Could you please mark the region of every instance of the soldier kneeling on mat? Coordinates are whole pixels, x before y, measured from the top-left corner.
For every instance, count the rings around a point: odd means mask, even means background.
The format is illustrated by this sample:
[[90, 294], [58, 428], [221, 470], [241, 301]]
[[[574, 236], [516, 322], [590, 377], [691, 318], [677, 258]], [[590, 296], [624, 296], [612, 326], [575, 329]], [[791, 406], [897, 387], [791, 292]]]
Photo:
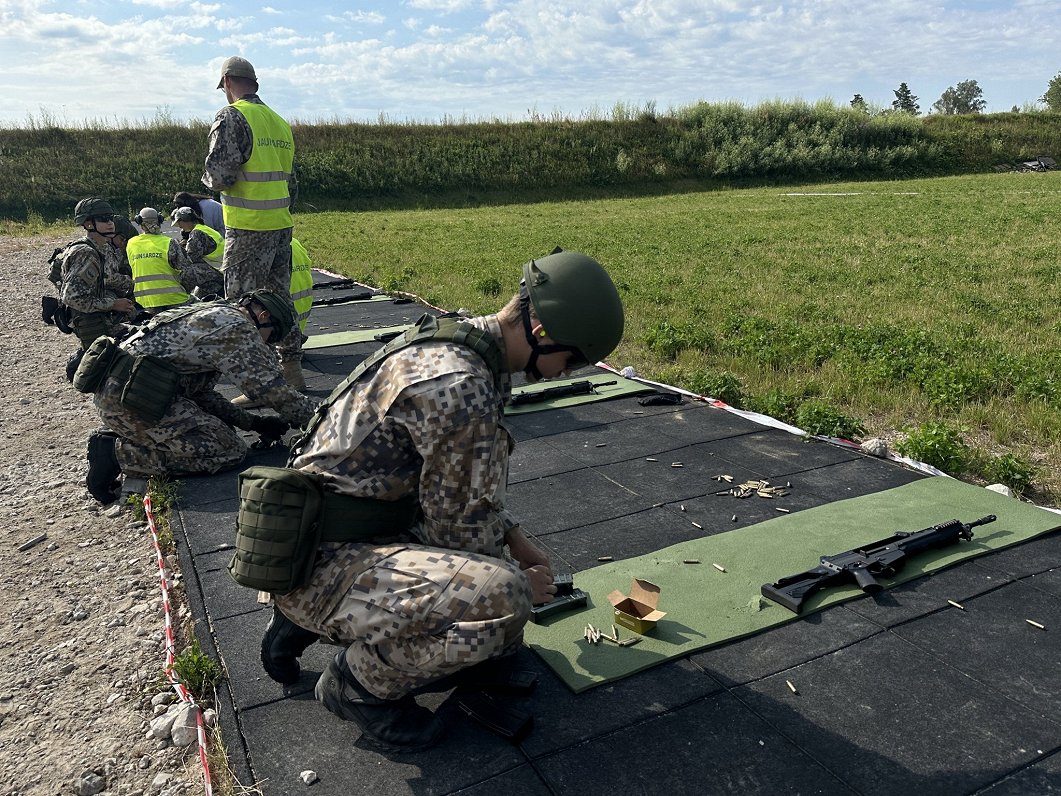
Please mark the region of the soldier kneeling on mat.
[[[221, 301], [185, 305], [157, 314], [149, 323], [118, 343], [107, 337], [100, 338], [88, 349], [75, 375], [74, 386], [82, 392], [95, 392], [94, 402], [107, 431], [94, 433], [89, 438], [87, 487], [92, 495], [105, 505], [120, 497], [120, 475], [145, 479], [157, 475], [211, 474], [240, 464], [249, 448], [235, 428], [254, 431], [266, 442], [278, 441], [291, 426], [301, 426], [313, 413], [317, 403], [287, 385], [270, 346], [289, 332], [295, 320], [289, 303], [269, 291], [259, 290], [243, 296], [237, 304]], [[233, 404], [214, 389], [222, 377], [277, 412], [280, 417], [255, 415]]]
[[[333, 714], [357, 724], [366, 740], [388, 751], [413, 751], [436, 744], [442, 732], [441, 720], [414, 700], [414, 694], [504, 671], [504, 660], [519, 648], [532, 605], [548, 602], [556, 592], [548, 556], [527, 538], [504, 504], [512, 437], [502, 423], [503, 406], [511, 397], [511, 373], [523, 371], [531, 381], [557, 376], [612, 353], [623, 333], [623, 308], [614, 284], [600, 263], [586, 255], [560, 250], [524, 265], [521, 290], [498, 314], [470, 319], [437, 319], [429, 315], [364, 361], [320, 408], [283, 468], [252, 467], [240, 475], [241, 504], [236, 549], [229, 571], [243, 585], [272, 592], [276, 606], [262, 644], [262, 662], [272, 678], [288, 685], [300, 678], [297, 659], [319, 635], [344, 647], [317, 682], [315, 696]], [[304, 544], [289, 562], [266, 560], [278, 537], [268, 503], [289, 507], [297, 479], [307, 482]], [[270, 580], [288, 562], [293, 578]]]

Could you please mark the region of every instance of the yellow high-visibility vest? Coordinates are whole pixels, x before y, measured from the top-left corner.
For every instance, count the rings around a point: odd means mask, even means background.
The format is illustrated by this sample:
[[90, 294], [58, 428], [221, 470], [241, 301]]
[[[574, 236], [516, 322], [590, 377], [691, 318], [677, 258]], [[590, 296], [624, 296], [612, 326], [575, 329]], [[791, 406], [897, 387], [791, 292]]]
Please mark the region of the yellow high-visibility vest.
[[177, 271], [170, 265], [168, 253], [172, 239], [165, 235], [143, 233], [132, 238], [127, 242], [126, 251], [133, 275], [134, 291], [134, 298], [145, 309], [177, 305], [187, 302], [189, 298], [188, 294], [180, 284]]
[[225, 228], [262, 231], [292, 228], [288, 182], [293, 166], [294, 144], [291, 129], [285, 120], [266, 106], [240, 99], [231, 105], [248, 121], [252, 136], [252, 150], [250, 158], [243, 166], [236, 183], [221, 193]]
[[224, 239], [219, 232], [204, 224], [196, 224], [193, 231], [198, 230], [215, 242], [216, 246], [213, 252], [204, 255], [204, 260], [218, 268], [222, 265], [224, 249]]
[[292, 237], [292, 273], [290, 287], [290, 294], [297, 313], [300, 331], [304, 332], [313, 305], [313, 287], [312, 262], [306, 248], [296, 239]]

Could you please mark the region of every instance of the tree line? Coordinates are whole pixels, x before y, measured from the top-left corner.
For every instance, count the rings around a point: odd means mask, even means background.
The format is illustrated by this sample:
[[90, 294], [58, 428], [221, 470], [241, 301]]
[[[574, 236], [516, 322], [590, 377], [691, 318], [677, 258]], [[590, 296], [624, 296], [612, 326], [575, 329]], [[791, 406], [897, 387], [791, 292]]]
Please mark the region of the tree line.
[[[968, 79], [947, 88], [931, 107], [933, 113], [941, 115], [962, 115], [983, 113], [987, 104], [983, 97], [983, 92], [976, 79]], [[912, 91], [906, 82], [901, 82], [898, 88], [893, 91], [895, 98], [891, 104], [891, 109], [882, 112], [905, 113], [916, 116], [920, 114], [919, 98]], [[1053, 112], [1061, 112], [1061, 71], [1049, 81], [1047, 89], [1038, 101], [1046, 105], [1047, 109]], [[861, 94], [856, 93], [849, 103], [852, 108], [867, 113], [872, 113], [870, 106]], [[1013, 106], [1012, 111], [1017, 112], [1020, 108]]]

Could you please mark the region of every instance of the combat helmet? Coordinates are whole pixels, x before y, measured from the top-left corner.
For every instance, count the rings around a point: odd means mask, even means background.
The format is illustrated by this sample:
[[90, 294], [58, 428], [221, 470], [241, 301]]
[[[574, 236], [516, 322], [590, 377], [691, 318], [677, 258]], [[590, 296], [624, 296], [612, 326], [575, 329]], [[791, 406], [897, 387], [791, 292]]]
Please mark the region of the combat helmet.
[[132, 222], [128, 218], [123, 215], [119, 215], [114, 218], [115, 230], [115, 234], [123, 238], [127, 241], [132, 238], [140, 234]]
[[[609, 275], [598, 261], [584, 254], [557, 249], [547, 256], [524, 264], [520, 295], [524, 329], [533, 351], [527, 371], [536, 376], [536, 356], [566, 350], [575, 354], [568, 364], [573, 367], [602, 360], [615, 349], [622, 337], [624, 326], [624, 312], [618, 292]], [[533, 336], [527, 307], [529, 303], [545, 332], [557, 345], [540, 345]]]
[[295, 321], [294, 308], [289, 299], [279, 295], [273, 291], [264, 289], [259, 289], [243, 295], [238, 302], [239, 307], [248, 308], [251, 302], [258, 303], [268, 311], [271, 317], [270, 321], [264, 324], [259, 322], [253, 311], [250, 311], [251, 318], [257, 328], [272, 327], [274, 331], [270, 335], [268, 342], [274, 345], [285, 338], [294, 326]]
[[79, 201], [76, 205], [74, 211], [74, 224], [81, 225], [90, 218], [97, 216], [114, 216], [115, 212], [111, 205], [104, 199], [96, 197], [90, 197]]

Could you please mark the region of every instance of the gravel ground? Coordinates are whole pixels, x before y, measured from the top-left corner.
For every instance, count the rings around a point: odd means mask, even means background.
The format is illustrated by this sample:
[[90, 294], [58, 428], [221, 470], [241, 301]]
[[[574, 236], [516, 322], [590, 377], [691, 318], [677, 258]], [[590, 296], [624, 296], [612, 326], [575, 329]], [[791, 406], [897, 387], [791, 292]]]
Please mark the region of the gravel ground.
[[[90, 397], [79, 394], [64, 380], [65, 361], [78, 342], [41, 322], [39, 295], [55, 293], [46, 279], [48, 257], [62, 239], [0, 237], [0, 260], [8, 270], [9, 283], [27, 287], [0, 295], [7, 330], [2, 347], [0, 470], [0, 500], [4, 521], [0, 551], [0, 794], [113, 794], [117, 796], [203, 793], [202, 777], [194, 746], [183, 750], [148, 736], [153, 696], [163, 691], [164, 623], [154, 549], [149, 532], [127, 509], [101, 508], [84, 489], [86, 438], [99, 422]], [[180, 620], [188, 617], [188, 608], [179, 604], [179, 587], [172, 606]], [[20, 553], [19, 546], [46, 533], [47, 539]]]

